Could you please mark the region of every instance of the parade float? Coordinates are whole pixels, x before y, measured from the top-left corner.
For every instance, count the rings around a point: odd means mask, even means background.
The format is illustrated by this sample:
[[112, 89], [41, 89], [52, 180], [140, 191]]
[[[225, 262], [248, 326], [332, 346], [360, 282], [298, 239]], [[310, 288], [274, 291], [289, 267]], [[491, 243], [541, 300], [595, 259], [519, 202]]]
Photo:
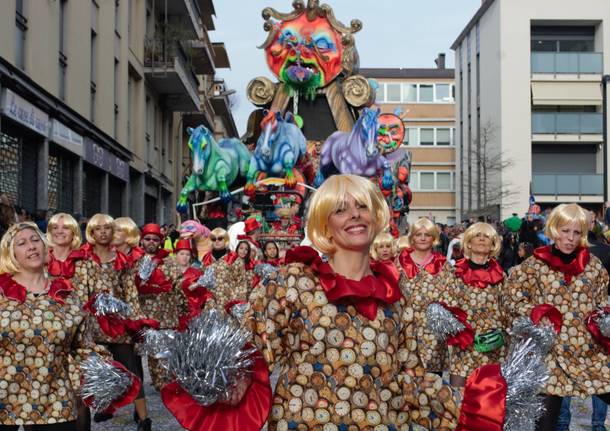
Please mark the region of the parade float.
[[[273, 239], [286, 248], [300, 242], [303, 237], [302, 219], [311, 193], [329, 176], [338, 173], [349, 173], [367, 177], [379, 184], [393, 212], [393, 234], [406, 219], [411, 195], [409, 187], [410, 153], [401, 147], [405, 131], [403, 121], [399, 114], [381, 113], [375, 103], [376, 83], [358, 74], [359, 60], [354, 36], [362, 27], [361, 21], [353, 18], [347, 26], [337, 19], [331, 7], [316, 0], [296, 0], [292, 4], [293, 10], [285, 13], [267, 7], [262, 12], [267, 38], [258, 48], [263, 51], [267, 65], [277, 81], [262, 76], [252, 79], [247, 86], [247, 98], [256, 107], [250, 115], [246, 132], [241, 141], [234, 139], [214, 140], [213, 134], [203, 126], [188, 131], [193, 165], [192, 173], [180, 195], [178, 210], [183, 213], [189, 211], [205, 225], [213, 228], [219, 220], [229, 225], [253, 215], [263, 219], [264, 230], [261, 239]], [[188, 202], [194, 191], [212, 192], [215, 196], [198, 202]], [[255, 145], [251, 154], [246, 147]]]

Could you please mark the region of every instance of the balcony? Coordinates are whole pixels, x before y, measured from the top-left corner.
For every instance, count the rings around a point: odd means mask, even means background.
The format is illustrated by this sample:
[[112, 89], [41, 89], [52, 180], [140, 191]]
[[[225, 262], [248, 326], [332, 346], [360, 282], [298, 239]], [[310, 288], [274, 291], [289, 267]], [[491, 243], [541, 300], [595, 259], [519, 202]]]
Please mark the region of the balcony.
[[167, 107], [171, 110], [185, 112], [200, 111], [199, 82], [185, 53], [180, 43], [175, 41], [166, 41], [158, 39], [146, 39], [145, 46], [144, 72], [148, 83], [154, 88], [156, 92], [164, 96]]
[[532, 140], [538, 142], [601, 142], [603, 139], [603, 113], [570, 113], [534, 112], [532, 115]]
[[[532, 192], [536, 197], [545, 196], [564, 197], [569, 196], [579, 200], [585, 199], [592, 201], [603, 201], [603, 174], [538, 174], [534, 173], [532, 176]], [[544, 198], [540, 201], [549, 201]]]
[[592, 52], [531, 52], [531, 74], [573, 74], [577, 75], [590, 74], [602, 74], [603, 70], [603, 66], [602, 53]]
[[203, 37], [203, 28], [201, 22], [201, 13], [199, 1], [189, 0], [165, 0], [162, 4], [161, 8], [166, 7], [168, 16], [171, 16], [170, 20], [177, 19], [180, 23], [188, 25], [193, 31], [193, 38], [200, 39]]

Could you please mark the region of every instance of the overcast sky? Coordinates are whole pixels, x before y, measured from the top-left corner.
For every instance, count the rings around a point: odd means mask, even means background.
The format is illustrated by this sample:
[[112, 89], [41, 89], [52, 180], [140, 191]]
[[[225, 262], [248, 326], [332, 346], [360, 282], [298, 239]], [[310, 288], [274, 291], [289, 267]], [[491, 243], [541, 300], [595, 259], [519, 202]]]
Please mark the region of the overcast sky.
[[[435, 67], [434, 60], [439, 52], [447, 53], [447, 67], [454, 67], [454, 58], [450, 46], [480, 6], [481, 0], [321, 0], [332, 6], [338, 20], [348, 25], [351, 19], [358, 18], [363, 22], [363, 29], [355, 35], [361, 67], [393, 67], [400, 68]], [[256, 48], [265, 40], [266, 34], [263, 28], [262, 9], [269, 6], [281, 12], [292, 11], [292, 0], [215, 0], [216, 20], [216, 30], [209, 33], [212, 41], [220, 41], [225, 43], [232, 69], [217, 69], [217, 77], [224, 78], [229, 88], [236, 90], [238, 101], [233, 113], [240, 135], [245, 132], [248, 116], [255, 107], [246, 99], [245, 90], [248, 82], [258, 76], [266, 76], [276, 81], [266, 65], [263, 51]]]

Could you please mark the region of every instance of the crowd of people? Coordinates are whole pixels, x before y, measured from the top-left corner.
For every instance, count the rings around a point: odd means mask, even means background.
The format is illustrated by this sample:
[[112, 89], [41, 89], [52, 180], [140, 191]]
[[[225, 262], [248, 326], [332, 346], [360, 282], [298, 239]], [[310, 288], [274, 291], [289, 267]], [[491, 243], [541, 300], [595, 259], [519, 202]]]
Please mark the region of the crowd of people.
[[[543, 215], [514, 216], [501, 223], [481, 219], [450, 227], [439, 225], [426, 218], [412, 220], [405, 235], [396, 238], [390, 234], [390, 210], [376, 185], [359, 176], [337, 175], [327, 179], [310, 200], [305, 220], [307, 245], [286, 247], [261, 236], [262, 222], [249, 216], [236, 236], [230, 227], [202, 231], [205, 242], [195, 243], [192, 230], [150, 223], [139, 227], [131, 218], [96, 214], [85, 222], [65, 213], [54, 214], [42, 223], [23, 220], [4, 199], [0, 200], [0, 225], [4, 230], [0, 250], [0, 431], [19, 429], [47, 431], [90, 430], [91, 421], [110, 421], [115, 408], [133, 403], [133, 418], [138, 430], [153, 430], [142, 385], [143, 359], [147, 361], [154, 388], [161, 392], [166, 407], [186, 429], [258, 430], [266, 422], [269, 430], [411, 430], [500, 430], [511, 413], [500, 365], [505, 363], [516, 340], [511, 330], [517, 320], [527, 317], [533, 325], [557, 334], [543, 359], [549, 377], [538, 390], [545, 408], [531, 420], [532, 429], [550, 431], [569, 429], [569, 398], [594, 396], [593, 430], [602, 431], [610, 395], [610, 339], [600, 320], [608, 316], [608, 247], [604, 228], [591, 213], [575, 204], [563, 204]], [[194, 395], [179, 389], [163, 358], [150, 354], [142, 346], [145, 331], [186, 331], [195, 318], [213, 309], [225, 314], [251, 333], [250, 342], [261, 354], [248, 379], [231, 387], [233, 392], [214, 406], [195, 403]], [[89, 368], [80, 365], [93, 354], [128, 378], [114, 399], [102, 404], [86, 386], [92, 379]], [[430, 307], [437, 306], [455, 327], [441, 337]], [[274, 385], [267, 375], [274, 373], [278, 378]]]

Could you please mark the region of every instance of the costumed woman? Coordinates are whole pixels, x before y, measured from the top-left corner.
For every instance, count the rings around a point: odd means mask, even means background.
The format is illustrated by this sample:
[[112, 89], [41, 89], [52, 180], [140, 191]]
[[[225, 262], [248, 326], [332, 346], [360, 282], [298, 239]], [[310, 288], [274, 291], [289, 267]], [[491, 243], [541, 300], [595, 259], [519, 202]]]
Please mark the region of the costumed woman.
[[211, 250], [202, 257], [201, 264], [203, 267], [207, 267], [220, 259], [225, 258], [229, 253], [229, 242], [230, 240], [228, 232], [224, 228], [217, 227], [211, 231], [209, 238], [211, 245]]
[[[507, 281], [502, 303], [505, 311], [513, 319], [519, 316], [530, 317], [536, 325], [541, 321], [551, 321], [558, 333], [554, 346], [545, 359], [551, 375], [546, 386], [542, 391], [545, 397], [546, 413], [539, 421], [536, 429], [540, 431], [554, 431], [556, 425], [563, 397], [570, 396], [588, 397], [595, 394], [606, 403], [610, 402], [610, 340], [607, 295], [608, 275], [600, 260], [588, 252], [587, 245], [588, 224], [586, 212], [576, 204], [561, 204], [552, 211], [546, 223], [545, 235], [554, 241], [554, 245], [537, 248], [532, 256], [512, 269]], [[606, 324], [600, 324], [605, 318]]]
[[507, 337], [506, 326], [512, 322], [506, 322], [500, 310], [499, 301], [504, 285], [504, 273], [502, 267], [495, 258], [499, 253], [501, 245], [501, 238], [492, 226], [486, 223], [479, 222], [472, 225], [464, 232], [463, 243], [464, 258], [456, 262], [454, 266], [446, 265], [436, 279], [436, 288], [439, 292], [439, 299], [464, 325], [464, 330], [449, 339], [448, 344], [452, 345], [449, 356], [449, 365], [451, 385], [456, 388], [462, 389], [469, 374], [477, 368], [490, 363], [499, 363], [505, 356]]
[[[46, 236], [48, 241], [48, 248], [47, 271], [50, 276], [55, 277], [61, 277], [71, 282], [75, 274], [77, 261], [82, 260], [85, 256], [84, 251], [80, 249], [82, 240], [80, 229], [77, 222], [71, 215], [64, 213], [58, 213], [51, 217], [48, 223]], [[76, 425], [79, 431], [88, 431], [90, 428], [90, 413], [89, 408], [85, 405], [80, 397], [76, 397], [76, 407], [78, 412]], [[73, 387], [77, 389], [80, 384], [80, 376], [77, 372], [71, 375]]]
[[[82, 248], [87, 258], [77, 264], [76, 279], [80, 288], [76, 288], [76, 292], [85, 304], [85, 308], [96, 316], [91, 326], [92, 335], [95, 342], [104, 345], [112, 354], [114, 358], [143, 381], [143, 372], [141, 360], [134, 350], [132, 337], [145, 327], [154, 326], [158, 327], [158, 323], [146, 318], [141, 309], [130, 261], [125, 255], [111, 246], [114, 235], [114, 220], [110, 215], [98, 213], [91, 217], [86, 227], [86, 243]], [[130, 312], [128, 316], [100, 315], [95, 305], [99, 295], [105, 295], [119, 300], [128, 305]], [[134, 401], [136, 412], [133, 419], [138, 419], [138, 431], [147, 431], [151, 429], [151, 421], [148, 416], [143, 386]], [[109, 420], [113, 415], [104, 411], [93, 416], [95, 422]]]
[[275, 241], [266, 241], [262, 247], [263, 253], [263, 263], [270, 264], [276, 266], [280, 266], [283, 262], [283, 258], [280, 257], [280, 251], [278, 245]]
[[438, 300], [439, 290], [435, 283], [435, 279], [444, 267], [446, 260], [442, 254], [434, 252], [433, 248], [440, 242], [440, 234], [438, 226], [427, 218], [421, 218], [412, 224], [406, 237], [409, 246], [401, 251], [398, 260], [400, 268], [405, 277], [405, 281], [400, 286], [414, 312], [415, 328], [420, 356], [426, 371], [440, 373], [446, 369], [447, 350], [445, 345], [438, 343], [436, 338], [427, 327], [426, 311], [429, 304]]
[[[0, 344], [0, 431], [17, 431], [22, 424], [29, 431], [73, 431], [77, 430], [75, 401], [78, 388], [73, 386], [70, 376], [74, 373], [67, 358], [71, 357], [82, 378], [81, 391], [87, 402], [99, 407], [112, 409], [132, 402], [142, 382], [118, 364], [102, 358], [109, 355], [104, 349], [92, 343], [88, 333], [87, 320], [82, 304], [68, 280], [61, 277], [51, 278], [45, 274], [46, 245], [43, 235], [34, 223], [23, 222], [14, 225], [6, 232], [0, 243], [0, 308], [2, 315], [0, 322], [1, 339]], [[118, 381], [100, 380], [101, 375], [93, 370], [99, 366], [120, 374]], [[95, 382], [100, 395], [97, 399], [91, 391]]]
[[378, 262], [394, 262], [395, 259], [398, 253], [398, 247], [396, 243], [396, 239], [389, 233], [383, 232], [376, 236], [373, 242], [370, 253], [372, 260]]
[[[271, 370], [277, 365], [283, 368], [276, 387], [269, 419], [269, 430], [306, 429], [407, 429], [409, 423], [416, 423], [427, 429], [453, 428], [457, 412], [450, 391], [435, 375], [426, 375], [420, 363], [408, 363], [413, 338], [406, 340], [402, 318], [406, 312], [398, 284], [399, 272], [391, 263], [372, 263], [368, 253], [373, 240], [389, 222], [389, 209], [379, 190], [367, 179], [352, 175], [337, 175], [329, 177], [316, 192], [309, 208], [307, 233], [314, 246], [325, 255], [325, 260], [311, 247], [298, 247], [287, 252], [286, 262], [275, 279], [258, 285], [250, 295], [251, 315], [246, 317], [245, 324], [253, 331], [255, 344], [261, 351]], [[246, 414], [242, 411], [251, 401], [247, 392], [243, 401], [231, 412], [226, 408], [222, 410], [225, 419]], [[418, 389], [425, 378], [429, 384], [425, 392]]]
[[[198, 280], [204, 273], [198, 268], [192, 266], [193, 256], [193, 249], [190, 240], [178, 240], [175, 245], [174, 251], [175, 255], [175, 260], [181, 271], [181, 277], [179, 281], [180, 286], [184, 294], [188, 298], [189, 312], [187, 316], [181, 316], [179, 324], [179, 329], [184, 329], [192, 318], [198, 315], [209, 298], [210, 294], [206, 288], [198, 284]], [[212, 238], [215, 235], [211, 234]]]
[[135, 222], [129, 217], [119, 217], [114, 220], [114, 226], [115, 226], [112, 244], [115, 248], [129, 258], [130, 262], [132, 265], [145, 254], [144, 250], [139, 246], [140, 240], [140, 231]]

